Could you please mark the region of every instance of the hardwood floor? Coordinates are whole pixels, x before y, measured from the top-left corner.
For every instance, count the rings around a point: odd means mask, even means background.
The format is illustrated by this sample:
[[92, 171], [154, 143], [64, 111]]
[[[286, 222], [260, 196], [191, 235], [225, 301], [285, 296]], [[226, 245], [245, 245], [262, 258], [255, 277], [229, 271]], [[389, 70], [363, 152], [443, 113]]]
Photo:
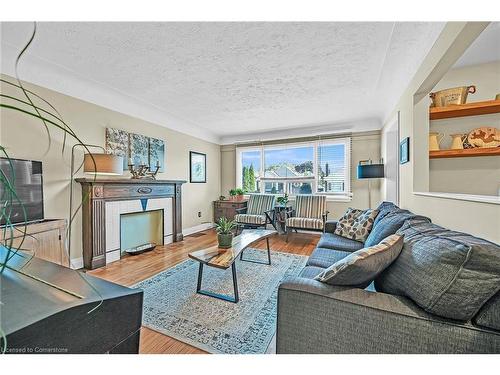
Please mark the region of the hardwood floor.
[[[122, 285], [129, 286], [150, 277], [187, 259], [190, 252], [212, 246], [217, 243], [215, 230], [208, 230], [192, 236], [186, 236], [183, 241], [163, 246], [159, 246], [153, 251], [134, 256], [128, 256], [107, 266], [88, 272], [93, 275]], [[205, 352], [199, 349], [142, 326], [140, 346], [140, 353], [189, 354], [200, 354]], [[286, 252], [302, 255], [310, 255], [319, 239], [319, 234], [298, 233], [290, 235], [289, 242], [285, 242], [285, 236], [281, 235], [275, 236], [270, 239], [270, 248], [275, 251]], [[265, 249], [265, 240], [258, 243], [253, 247]]]

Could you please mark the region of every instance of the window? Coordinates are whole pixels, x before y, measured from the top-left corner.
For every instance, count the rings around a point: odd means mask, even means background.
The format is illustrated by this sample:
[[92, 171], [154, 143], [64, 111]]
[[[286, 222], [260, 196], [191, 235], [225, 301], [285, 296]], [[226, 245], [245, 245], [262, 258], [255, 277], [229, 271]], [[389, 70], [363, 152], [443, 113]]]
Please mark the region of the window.
[[345, 194], [349, 192], [349, 182], [346, 176], [350, 167], [347, 163], [347, 146], [346, 142], [321, 142], [317, 148], [317, 165], [318, 169], [317, 173], [318, 179], [318, 184], [317, 191], [320, 193], [341, 194]]
[[261, 153], [260, 149], [255, 150], [254, 149], [241, 152], [239, 167], [239, 181], [237, 185], [247, 192], [260, 192], [260, 183], [261, 157]]
[[346, 196], [350, 194], [350, 138], [338, 139], [291, 144], [268, 145], [259, 147], [245, 148], [238, 148], [236, 164], [237, 174], [237, 186], [248, 192], [256, 192], [276, 194], [282, 194], [287, 193], [291, 195], [315, 193]]

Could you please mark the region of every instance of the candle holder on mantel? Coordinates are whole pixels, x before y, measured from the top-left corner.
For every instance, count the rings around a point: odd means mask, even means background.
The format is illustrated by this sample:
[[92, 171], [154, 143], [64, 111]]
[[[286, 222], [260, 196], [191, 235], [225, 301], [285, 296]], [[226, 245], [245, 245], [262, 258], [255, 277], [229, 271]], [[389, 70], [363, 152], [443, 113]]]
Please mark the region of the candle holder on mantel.
[[132, 179], [148, 179], [155, 180], [158, 172], [160, 168], [160, 164], [158, 160], [157, 162], [154, 171], [151, 171], [150, 167], [147, 165], [142, 164], [135, 167], [135, 165], [129, 159], [129, 163], [128, 166], [129, 170], [132, 175]]

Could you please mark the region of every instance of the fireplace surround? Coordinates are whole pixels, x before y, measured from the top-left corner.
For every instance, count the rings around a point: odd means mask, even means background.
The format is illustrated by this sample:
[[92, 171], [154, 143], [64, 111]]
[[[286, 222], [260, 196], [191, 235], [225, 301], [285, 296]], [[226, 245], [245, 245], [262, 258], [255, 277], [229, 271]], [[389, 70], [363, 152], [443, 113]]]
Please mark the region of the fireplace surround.
[[186, 181], [178, 180], [144, 180], [122, 179], [100, 179], [80, 178], [75, 180], [82, 185], [82, 216], [83, 252], [84, 268], [89, 269], [95, 269], [120, 259], [120, 215], [130, 213], [163, 210], [163, 227], [164, 243], [183, 241], [182, 231], [181, 186]]

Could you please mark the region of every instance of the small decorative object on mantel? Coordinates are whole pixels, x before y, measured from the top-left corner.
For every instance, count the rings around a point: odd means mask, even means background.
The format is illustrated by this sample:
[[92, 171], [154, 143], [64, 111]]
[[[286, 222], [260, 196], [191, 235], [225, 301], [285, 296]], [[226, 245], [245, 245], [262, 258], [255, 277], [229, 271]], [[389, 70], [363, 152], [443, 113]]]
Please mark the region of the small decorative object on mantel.
[[240, 188], [234, 188], [236, 189], [231, 189], [229, 192], [230, 195], [232, 200], [237, 201], [242, 201], [244, 198], [244, 190]]
[[192, 151], [190, 151], [190, 183], [206, 183], [206, 154], [201, 153]]
[[458, 105], [466, 103], [468, 94], [470, 93], [472, 94], [476, 92], [476, 87], [473, 85], [469, 86], [466, 86], [451, 88], [430, 93], [429, 95], [432, 100], [431, 107], [444, 107], [452, 105]]
[[436, 132], [430, 132], [429, 135], [429, 151], [439, 151], [440, 149], [440, 143], [444, 137], [444, 134]]
[[493, 127], [481, 127], [473, 130], [468, 134], [467, 139], [468, 143], [469, 143], [475, 147], [484, 148], [492, 148], [500, 146], [500, 130]]
[[496, 95], [495, 100], [500, 100], [500, 93]]
[[225, 217], [221, 217], [216, 224], [216, 231], [218, 235], [218, 247], [224, 249], [230, 248], [232, 245], [233, 235], [233, 231], [236, 227], [236, 223], [234, 221], [230, 220]]
[[219, 195], [219, 200], [222, 201], [226, 200], [226, 197], [222, 195], [220, 197]]
[[160, 168], [160, 163], [158, 160], [156, 163], [155, 170], [151, 171], [149, 166], [147, 165], [142, 164], [137, 166], [135, 166], [132, 160], [132, 158], [129, 158], [129, 165], [128, 163], [129, 170], [132, 176], [132, 179], [148, 179], [155, 180], [158, 172]]
[[399, 158], [400, 156], [400, 164], [404, 164], [410, 161], [410, 150], [409, 137], [405, 137], [400, 143]]

